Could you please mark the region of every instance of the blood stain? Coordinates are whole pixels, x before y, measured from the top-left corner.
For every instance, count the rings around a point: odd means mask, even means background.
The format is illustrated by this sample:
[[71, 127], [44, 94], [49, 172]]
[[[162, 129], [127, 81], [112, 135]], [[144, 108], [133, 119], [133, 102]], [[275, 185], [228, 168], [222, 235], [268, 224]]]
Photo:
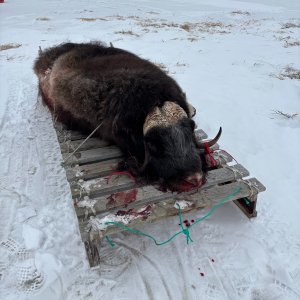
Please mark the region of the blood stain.
[[213, 259], [210, 260], [213, 262], [215, 262], [215, 260]]
[[200, 272], [200, 274], [203, 278], [204, 274], [204, 273]]
[[117, 211], [116, 215], [119, 216], [123, 216], [128, 214], [132, 214], [130, 213], [134, 210], [132, 209], [128, 209], [130, 210], [121, 210]]
[[138, 215], [142, 216], [143, 218], [144, 219], [148, 219], [146, 218], [150, 215], [151, 211], [151, 205], [148, 205], [144, 210], [138, 213]]
[[111, 194], [108, 198], [107, 196], [107, 200], [109, 200], [106, 205], [106, 207], [111, 208], [109, 207], [114, 207], [118, 205], [125, 205], [125, 206], [130, 203], [135, 201], [136, 199], [137, 193], [137, 189], [133, 189], [129, 191], [119, 192], [118, 192]]
[[134, 211], [133, 209], [125, 210], [120, 210], [116, 212], [116, 216], [132, 215], [137, 217], [139, 216], [143, 218], [143, 219], [147, 219], [151, 212], [151, 205], [148, 205], [145, 209], [139, 212]]

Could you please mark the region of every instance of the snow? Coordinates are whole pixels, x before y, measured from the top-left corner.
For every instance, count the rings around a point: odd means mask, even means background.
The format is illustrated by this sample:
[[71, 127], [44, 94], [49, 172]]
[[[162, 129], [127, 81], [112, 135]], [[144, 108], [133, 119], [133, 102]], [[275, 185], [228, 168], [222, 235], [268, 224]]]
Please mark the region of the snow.
[[45, 239], [44, 233], [42, 231], [35, 228], [25, 223], [23, 225], [23, 230], [22, 234], [24, 242], [25, 248], [31, 250], [35, 250], [41, 248], [43, 243]]
[[179, 200], [175, 202], [174, 205], [174, 206], [177, 210], [179, 205], [180, 209], [184, 209], [192, 205], [194, 203], [184, 200]]
[[[300, 27], [283, 28], [286, 23], [299, 24], [300, 3], [295, 0], [188, 0], [144, 1], [124, 0], [116, 2], [108, 1], [68, 1], [8, 0], [0, 6], [0, 45], [11, 43], [23, 44], [18, 48], [0, 51], [0, 228], [0, 299], [244, 299], [300, 299], [300, 181], [300, 116], [288, 119], [273, 112], [278, 111], [291, 114], [300, 113], [300, 81], [284, 77], [287, 68], [300, 69], [299, 47], [287, 44], [300, 40]], [[164, 66], [185, 91], [189, 100], [197, 108], [196, 123], [212, 137], [222, 125], [221, 146], [243, 165], [267, 187], [267, 191], [259, 196], [257, 218], [249, 221], [232, 202], [217, 209], [212, 216], [190, 230], [193, 243], [187, 244], [182, 234], [173, 242], [160, 248], [145, 237], [138, 237], [130, 233], [120, 233], [112, 238], [117, 247], [112, 248], [107, 244], [101, 245], [101, 263], [99, 268], [89, 270], [79, 232], [66, 175], [60, 163], [62, 158], [50, 114], [38, 99], [37, 82], [32, 67], [39, 45], [43, 48], [67, 41], [79, 42], [100, 40], [131, 51]], [[178, 218], [174, 217], [138, 228], [163, 241], [178, 231]], [[187, 219], [199, 218], [205, 211], [186, 214]], [[220, 26], [208, 26], [208, 22], [221, 22]], [[176, 25], [189, 24], [189, 31]], [[79, 18], [99, 18], [90, 22]], [[124, 33], [132, 30], [133, 35]]]
[[94, 230], [105, 230], [110, 224], [107, 223], [111, 222], [115, 222], [120, 223], [120, 222], [126, 225], [131, 221], [137, 217], [133, 215], [127, 214], [123, 216], [121, 216], [113, 214], [110, 214], [106, 216], [100, 219], [99, 219], [96, 217], [90, 219], [89, 222], [89, 223]]

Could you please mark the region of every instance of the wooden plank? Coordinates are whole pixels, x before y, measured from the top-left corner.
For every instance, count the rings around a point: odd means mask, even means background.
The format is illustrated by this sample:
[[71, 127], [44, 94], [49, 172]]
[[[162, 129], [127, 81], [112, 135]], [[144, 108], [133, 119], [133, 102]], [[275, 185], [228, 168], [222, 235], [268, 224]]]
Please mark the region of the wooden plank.
[[[195, 209], [207, 207], [207, 206], [211, 207], [219, 203], [239, 188], [240, 190], [234, 195], [229, 198], [226, 202], [230, 202], [242, 198], [253, 196], [253, 194], [249, 188], [249, 182], [254, 183], [260, 187], [260, 189], [256, 190], [256, 193], [264, 191], [266, 189], [255, 177], [248, 180], [242, 180], [219, 186], [215, 186], [202, 190], [198, 193], [187, 197], [182, 196], [180, 200], [184, 199], [185, 201], [186, 207], [181, 208], [181, 212], [185, 213]], [[149, 204], [136, 207], [132, 210], [128, 210], [128, 207], [124, 212], [123, 210], [107, 213], [98, 214], [96, 217], [91, 217], [98, 219], [98, 223], [104, 225], [104, 222], [110, 219], [115, 219], [115, 216], [122, 216], [127, 213], [134, 218], [127, 218], [128, 223], [124, 222], [125, 225], [131, 228], [137, 228], [144, 223], [150, 223], [162, 218], [170, 216], [178, 215], [178, 210], [175, 205], [175, 204], [178, 199], [168, 198], [158, 203], [149, 205]], [[90, 228], [90, 232], [87, 231], [89, 220], [79, 220], [81, 234], [83, 241], [90, 240], [99, 240], [105, 236], [103, 235], [110, 235], [123, 230], [116, 226], [103, 226], [104, 230], [98, 230], [94, 228]], [[143, 212], [148, 207], [147, 214], [141, 214], [138, 212]], [[122, 223], [122, 217], [117, 221]], [[100, 221], [104, 220], [102, 224]]]
[[[111, 160], [88, 164], [83, 165], [74, 167], [70, 167], [66, 169], [67, 177], [69, 182], [76, 180], [82, 179], [87, 180], [96, 178], [106, 176], [112, 173], [112, 170], [115, 170], [117, 168], [117, 164], [123, 159], [121, 158], [111, 159]], [[215, 160], [219, 166], [225, 165], [227, 163], [232, 161], [232, 156], [224, 152], [220, 151], [215, 151], [212, 155]]]
[[255, 197], [251, 197], [251, 199], [245, 198], [234, 200], [234, 202], [242, 211], [248, 218], [252, 218], [257, 216], [256, 206], [257, 200], [257, 195], [253, 196]]
[[87, 134], [76, 131], [68, 130], [55, 127], [57, 132], [58, 140], [61, 143], [69, 140], [74, 141], [82, 139], [84, 139], [89, 135]]
[[[106, 141], [96, 138], [89, 138], [84, 144], [80, 146], [80, 151], [93, 149], [96, 148], [100, 148], [105, 147], [110, 145], [110, 143]], [[84, 140], [85, 139], [78, 139], [80, 140], [71, 141], [71, 140], [60, 143], [61, 152], [64, 153], [70, 153], [74, 151]]]
[[[112, 145], [106, 147], [98, 148], [82, 151], [78, 151], [73, 155], [69, 158], [70, 153], [64, 153], [62, 154], [64, 162], [67, 158], [69, 159], [66, 161], [66, 165], [74, 165], [78, 164], [80, 165], [93, 163], [115, 158], [122, 157], [122, 153], [121, 150], [116, 146]], [[214, 151], [218, 150], [220, 145], [216, 144], [210, 148]]]
[[[108, 146], [104, 147], [106, 142], [99, 140], [90, 138], [76, 153], [70, 157], [66, 151], [71, 151], [70, 149], [73, 149], [73, 144], [75, 150], [82, 141], [82, 140], [73, 141], [69, 142], [65, 141], [61, 144], [63, 156], [64, 162], [67, 158], [66, 165], [73, 165], [79, 164], [79, 165], [97, 162], [110, 159], [121, 157], [122, 153], [119, 148], [113, 145]], [[197, 130], [195, 134], [198, 140], [202, 139], [207, 135], [201, 130]], [[218, 150], [220, 145], [216, 144], [211, 147], [212, 150]], [[98, 145], [100, 147], [93, 148]], [[87, 142], [86, 148], [84, 146]], [[88, 142], [90, 140], [92, 142]], [[63, 150], [66, 150], [65, 152]]]
[[74, 200], [78, 200], [82, 199], [86, 196], [89, 196], [90, 198], [99, 197], [106, 195], [106, 197], [114, 193], [126, 190], [131, 189], [136, 186], [136, 183], [130, 178], [126, 176], [122, 175], [123, 176], [117, 175], [119, 176], [113, 176], [107, 183], [107, 178], [103, 177], [90, 180], [86, 181], [80, 180], [76, 183], [72, 184], [71, 189], [72, 195]]
[[68, 181], [71, 182], [75, 180], [81, 180], [79, 179], [87, 180], [102, 177], [109, 175], [114, 171], [112, 170], [116, 170], [118, 163], [123, 159], [121, 158], [114, 158], [116, 159], [112, 159], [100, 162], [88, 164], [83, 165], [74, 167], [70, 167], [66, 169], [67, 177]]
[[[105, 184], [104, 180], [94, 186], [90, 184], [88, 193], [82, 190], [82, 192], [72, 190], [73, 198], [83, 199], [85, 195], [89, 195], [89, 198], [96, 200], [96, 201], [93, 207], [96, 214], [122, 207], [125, 205], [130, 208], [139, 205], [144, 205], [158, 202], [165, 199], [173, 197], [174, 199], [178, 195], [170, 192], [163, 192], [154, 187], [149, 185], [145, 186], [136, 186], [132, 179], [126, 176], [121, 176], [114, 185], [112, 181], [106, 185]], [[179, 194], [180, 196], [187, 195], [197, 192], [198, 190], [205, 189], [212, 186], [242, 178], [249, 175], [249, 173], [242, 165], [234, 165], [234, 166], [212, 170], [208, 172], [206, 184], [199, 189], [192, 190], [188, 192]], [[136, 195], [136, 200], [131, 203], [124, 203], [124, 196], [126, 201], [126, 195], [122, 194], [115, 194], [128, 189], [133, 189], [134, 187]], [[79, 218], [94, 214], [90, 209], [86, 215], [86, 208], [76, 206], [76, 213]], [[98, 187], [100, 183], [101, 187]]]
[[[70, 157], [66, 163], [68, 165], [73, 164], [77, 164], [81, 165], [89, 163], [98, 162], [115, 158], [122, 157], [123, 154], [119, 148], [115, 146], [107, 146], [107, 147], [92, 149], [83, 151], [79, 151]], [[61, 156], [63, 156], [63, 160], [65, 160], [69, 157], [69, 153], [66, 153]]]
[[85, 248], [90, 267], [94, 267], [100, 264], [100, 256], [99, 252], [98, 247], [99, 246], [96, 240], [92, 241], [86, 240], [84, 243]]
[[245, 198], [234, 200], [234, 202], [242, 211], [248, 218], [252, 218], [257, 216], [256, 205], [257, 203], [258, 193], [266, 190], [265, 186], [262, 185], [258, 180], [254, 181], [249, 180], [245, 180], [245, 183], [247, 183], [249, 187], [249, 188], [252, 192], [250, 195]]

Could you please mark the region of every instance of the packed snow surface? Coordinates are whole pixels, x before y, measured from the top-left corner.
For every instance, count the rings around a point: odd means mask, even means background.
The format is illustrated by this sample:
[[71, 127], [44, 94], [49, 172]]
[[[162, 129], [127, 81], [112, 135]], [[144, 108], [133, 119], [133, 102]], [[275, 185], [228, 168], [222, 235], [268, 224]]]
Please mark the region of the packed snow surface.
[[[300, 84], [299, 80], [300, 60], [300, 4], [298, 0], [184, 0], [104, 1], [36, 0], [6, 0], [0, 7], [0, 239], [0, 299], [73, 299], [285, 299], [300, 299], [300, 115]], [[197, 108], [196, 123], [212, 137], [222, 125], [223, 133], [220, 144], [268, 188], [259, 197], [257, 218], [248, 220], [232, 202], [217, 209], [212, 216], [191, 229], [192, 242], [188, 246], [182, 234], [174, 242], [160, 247], [155, 246], [151, 240], [128, 233], [119, 234], [113, 237], [116, 248], [104, 243], [101, 247], [101, 263], [98, 269], [89, 269], [65, 172], [61, 165], [60, 149], [49, 111], [42, 105], [38, 93], [37, 80], [31, 68], [39, 50], [67, 41], [84, 42], [99, 40], [133, 52], [156, 63], [176, 79], [187, 95], [188, 100]], [[163, 241], [179, 230], [177, 216], [139, 228]], [[187, 219], [199, 218], [206, 211], [199, 211], [183, 216]]]

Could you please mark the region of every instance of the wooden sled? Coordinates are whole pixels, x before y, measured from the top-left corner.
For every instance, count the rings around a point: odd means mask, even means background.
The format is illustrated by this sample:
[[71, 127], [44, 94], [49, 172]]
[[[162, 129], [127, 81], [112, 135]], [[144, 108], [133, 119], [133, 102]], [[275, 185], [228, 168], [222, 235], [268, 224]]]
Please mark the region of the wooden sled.
[[[88, 139], [74, 155], [70, 155], [86, 137], [80, 133], [66, 130], [58, 123], [56, 129], [64, 161], [68, 158], [64, 165], [71, 190], [75, 208], [79, 223], [82, 240], [85, 246], [90, 266], [93, 267], [99, 264], [100, 260], [99, 247], [100, 241], [106, 236], [119, 232], [122, 228], [112, 225], [105, 225], [106, 221], [120, 222], [128, 227], [138, 229], [139, 224], [153, 222], [160, 218], [177, 215], [178, 211], [176, 204], [180, 205], [182, 213], [201, 208], [210, 207], [220, 202], [234, 191], [239, 191], [227, 201], [233, 201], [248, 218], [257, 217], [256, 206], [258, 193], [265, 191], [265, 187], [255, 178], [242, 179], [249, 176], [249, 172], [240, 164], [232, 164], [232, 157], [227, 153], [219, 149], [218, 144], [214, 145], [212, 155], [217, 165], [208, 172], [206, 183], [199, 189], [179, 194], [168, 192], [163, 192], [150, 185], [137, 185], [133, 179], [125, 175], [112, 175], [118, 163], [122, 158], [122, 153], [117, 147], [99, 139], [95, 138]], [[207, 134], [199, 129], [196, 133], [198, 139], [207, 139]]]

